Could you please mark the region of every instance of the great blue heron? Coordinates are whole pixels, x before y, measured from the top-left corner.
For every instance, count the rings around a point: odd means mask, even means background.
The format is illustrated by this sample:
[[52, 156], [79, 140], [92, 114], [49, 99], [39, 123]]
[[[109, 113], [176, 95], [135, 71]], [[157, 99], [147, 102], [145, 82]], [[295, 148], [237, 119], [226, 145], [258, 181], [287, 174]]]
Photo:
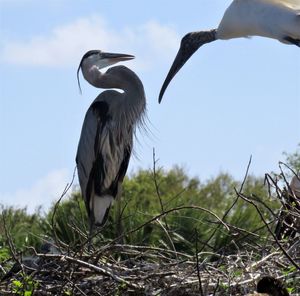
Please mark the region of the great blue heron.
[[133, 137], [138, 126], [143, 124], [146, 108], [146, 103], [143, 85], [138, 76], [131, 70], [124, 66], [117, 66], [109, 68], [105, 73], [101, 73], [100, 69], [118, 62], [130, 60], [135, 56], [124, 54], [103, 52], [99, 50], [92, 50], [84, 54], [78, 68], [77, 75], [79, 87], [79, 71], [81, 70], [84, 77], [89, 83], [98, 88], [110, 89], [114, 88], [123, 91], [111, 90], [107, 90], [101, 93], [93, 102], [90, 106], [85, 116], [78, 146], [76, 160], [80, 186], [85, 203], [90, 223], [90, 233], [93, 229], [93, 225], [102, 226], [107, 221], [109, 210], [114, 199], [120, 195], [121, 191], [122, 182], [127, 170], [133, 146]]
[[206, 31], [191, 32], [184, 36], [181, 42], [180, 48], [161, 89], [159, 96], [159, 102], [161, 102], [164, 93], [169, 83], [176, 74], [187, 61], [202, 45], [219, 39], [224, 40], [241, 37], [258, 36], [273, 38], [287, 44], [292, 44], [300, 46], [300, 0], [234, 0], [227, 9], [217, 29]]

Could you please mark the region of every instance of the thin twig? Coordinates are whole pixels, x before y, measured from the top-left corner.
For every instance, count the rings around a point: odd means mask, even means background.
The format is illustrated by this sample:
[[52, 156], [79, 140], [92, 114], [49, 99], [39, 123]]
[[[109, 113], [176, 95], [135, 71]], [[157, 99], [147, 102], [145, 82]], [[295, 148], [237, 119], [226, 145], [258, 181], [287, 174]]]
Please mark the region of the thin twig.
[[[155, 148], [153, 148], [153, 179], [157, 196], [160, 204], [161, 209], [161, 213], [163, 213], [165, 212], [161, 196], [158, 183], [157, 180], [156, 164], [158, 160], [156, 160], [155, 153]], [[170, 229], [167, 222], [167, 216], [162, 216], [162, 217], [166, 227], [164, 229], [164, 227], [160, 221], [158, 219], [157, 221], [161, 227], [162, 227], [168, 238], [174, 251], [176, 252], [176, 249], [171, 237], [170, 233]]]
[[239, 194], [242, 199], [251, 204], [254, 206], [261, 219], [276, 242], [279, 247], [291, 263], [299, 270], [300, 270], [300, 267], [287, 252], [280, 242], [279, 241], [276, 236], [270, 228], [268, 223], [265, 220], [263, 215], [258, 207], [255, 203], [245, 196], [242, 194], [237, 192], [235, 193]]
[[199, 283], [199, 289], [201, 296], [205, 296], [204, 295], [202, 287], [201, 277], [199, 265], [199, 261], [198, 248], [198, 233], [196, 227], [195, 230], [195, 236], [196, 236], [195, 240], [196, 256], [196, 263], [197, 275]]

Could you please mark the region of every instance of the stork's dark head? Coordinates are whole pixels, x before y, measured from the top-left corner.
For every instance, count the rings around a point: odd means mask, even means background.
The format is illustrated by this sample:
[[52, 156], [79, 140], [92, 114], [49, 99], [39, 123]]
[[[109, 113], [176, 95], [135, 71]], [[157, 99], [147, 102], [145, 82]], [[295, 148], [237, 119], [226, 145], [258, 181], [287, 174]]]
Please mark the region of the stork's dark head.
[[171, 67], [164, 82], [159, 95], [159, 104], [161, 101], [164, 93], [166, 89], [170, 82], [176, 74], [183, 66], [194, 53], [203, 45], [210, 42], [216, 40], [216, 30], [212, 30], [210, 31], [206, 31], [192, 32], [187, 34], [182, 38], [179, 50]]
[[96, 66], [99, 70], [106, 67], [114, 64], [121, 61], [125, 61], [129, 60], [134, 59], [133, 55], [117, 53], [110, 53], [104, 52], [100, 50], [90, 50], [84, 54], [80, 62], [79, 66], [77, 70], [77, 77], [78, 85], [81, 93], [80, 81], [79, 80], [79, 75], [80, 69], [83, 71], [88, 70], [92, 67]]

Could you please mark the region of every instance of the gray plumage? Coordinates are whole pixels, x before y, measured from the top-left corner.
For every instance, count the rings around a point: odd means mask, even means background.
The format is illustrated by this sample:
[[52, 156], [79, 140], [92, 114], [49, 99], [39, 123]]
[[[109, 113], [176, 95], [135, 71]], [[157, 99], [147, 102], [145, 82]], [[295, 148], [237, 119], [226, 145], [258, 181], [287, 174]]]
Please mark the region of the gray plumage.
[[105, 73], [101, 73], [99, 69], [118, 62], [135, 58], [130, 55], [105, 53], [97, 50], [86, 52], [81, 61], [77, 72], [81, 69], [84, 77], [89, 83], [96, 87], [109, 89], [110, 88], [120, 89], [122, 92], [115, 90], [107, 90], [101, 93], [93, 102], [86, 113], [78, 146], [76, 160], [80, 185], [90, 221], [91, 229], [94, 224], [99, 225], [103, 225], [108, 217], [109, 210], [114, 199], [120, 195], [122, 182], [127, 170], [131, 153], [133, 148], [133, 138], [137, 127], [143, 125], [146, 108], [145, 94], [142, 83], [136, 74], [128, 68], [124, 66], [116, 66], [108, 69]]

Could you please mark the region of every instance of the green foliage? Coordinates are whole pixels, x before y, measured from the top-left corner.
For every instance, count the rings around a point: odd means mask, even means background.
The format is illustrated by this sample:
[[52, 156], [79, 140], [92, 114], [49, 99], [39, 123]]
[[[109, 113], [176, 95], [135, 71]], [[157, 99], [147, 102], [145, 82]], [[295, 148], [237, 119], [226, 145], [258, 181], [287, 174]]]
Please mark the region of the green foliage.
[[88, 228], [88, 221], [85, 206], [80, 193], [77, 191], [71, 194], [70, 198], [62, 201], [58, 204], [54, 204], [47, 215], [46, 220], [51, 229], [54, 228], [56, 234], [58, 238], [67, 244], [72, 248], [80, 244], [85, 240], [85, 236], [87, 232]]
[[38, 282], [34, 281], [31, 277], [25, 274], [22, 274], [22, 281], [18, 280], [13, 280], [12, 283], [12, 287], [14, 295], [30, 296], [33, 295], [34, 290], [38, 288]]
[[4, 261], [10, 257], [10, 253], [8, 248], [6, 247], [1, 246], [0, 249], [0, 262], [3, 262]]
[[[182, 168], [175, 167], [168, 171], [158, 169], [155, 176], [151, 170], [142, 170], [128, 178], [124, 182], [122, 199], [115, 202], [106, 225], [93, 243], [100, 244], [105, 241], [112, 240], [121, 235], [124, 231], [129, 233], [124, 237], [123, 242], [138, 245], [149, 245], [159, 247], [165, 247], [192, 254], [195, 254], [195, 242], [199, 242], [199, 248], [210, 251], [216, 251], [229, 244], [237, 233], [228, 232], [213, 215], [200, 208], [204, 208], [212, 212], [220, 218], [223, 218], [224, 214], [232, 205], [236, 197], [234, 189], [241, 185], [228, 174], [222, 173], [202, 184], [197, 178], [190, 178]], [[88, 229], [88, 220], [84, 203], [79, 192], [73, 192], [70, 197], [53, 206], [45, 218], [37, 213], [33, 215], [27, 215], [25, 209], [19, 210], [7, 209], [3, 212], [10, 230], [12, 238], [18, 247], [25, 244], [37, 245], [38, 238], [41, 233], [51, 235], [53, 227], [58, 238], [74, 249], [78, 245], [86, 241]], [[254, 208], [239, 199], [225, 218], [225, 222], [250, 231], [254, 231], [264, 226]], [[265, 203], [271, 206], [274, 201], [270, 201], [261, 179], [250, 176], [244, 186], [244, 192], [258, 197]], [[153, 217], [158, 216], [163, 212], [171, 211], [166, 215], [150, 221]], [[266, 220], [270, 219], [269, 213], [265, 212]], [[204, 242], [208, 242], [206, 246], [202, 246]], [[130, 231], [139, 228], [138, 230], [131, 232]], [[194, 235], [197, 229], [197, 236]]]
[[[234, 188], [239, 188], [240, 184], [229, 175], [223, 173], [203, 184], [197, 178], [189, 178], [183, 169], [176, 167], [168, 171], [160, 169], [156, 172], [155, 179], [152, 170], [142, 170], [130, 177], [125, 179], [122, 199], [116, 202], [113, 206], [107, 223], [94, 243], [99, 244], [104, 241], [112, 240], [121, 235], [124, 231], [128, 233], [124, 238], [122, 242], [138, 245], [149, 245], [159, 247], [166, 247], [193, 254], [195, 250], [195, 241], [206, 242], [214, 234], [208, 245], [203, 249], [210, 250], [218, 250], [224, 246], [230, 244], [234, 234], [226, 230], [213, 215], [200, 209], [200, 207], [207, 209], [222, 218], [226, 210], [230, 208], [236, 197]], [[85, 207], [79, 193], [75, 191], [69, 199], [62, 202], [56, 210], [52, 209], [48, 216], [48, 223], [51, 224], [52, 216], [55, 211], [55, 225], [57, 236], [71, 247], [84, 242], [88, 228]], [[255, 209], [239, 199], [226, 218], [226, 222], [249, 231], [254, 231], [264, 226]], [[261, 179], [250, 176], [244, 186], [245, 194], [251, 193], [263, 200], [264, 203], [270, 206], [274, 201], [270, 201]], [[163, 212], [171, 211], [167, 215], [153, 220], [153, 217], [159, 216]], [[271, 219], [270, 214], [262, 208], [267, 220]], [[195, 238], [195, 229], [197, 229], [198, 236]], [[266, 234], [265, 228], [260, 234]], [[146, 224], [143, 228], [139, 226]], [[176, 207], [179, 210], [173, 211]]]
[[[255, 208], [237, 197], [235, 190], [239, 190], [241, 184], [226, 173], [221, 173], [215, 177], [203, 182], [196, 178], [189, 177], [181, 167], [175, 167], [170, 170], [157, 169], [155, 176], [152, 170], [141, 170], [124, 180], [122, 199], [114, 203], [109, 216], [108, 222], [94, 241], [95, 245], [104, 243], [126, 233], [122, 240], [123, 242], [138, 245], [147, 245], [159, 247], [165, 247], [192, 254], [196, 252], [195, 247], [197, 241], [198, 249], [210, 251], [222, 251], [231, 252], [233, 239], [236, 246], [242, 247], [245, 242], [245, 238], [251, 240], [253, 236], [248, 236], [239, 229], [257, 233], [263, 238], [268, 233]], [[41, 235], [53, 236], [54, 232], [58, 238], [73, 248], [85, 242], [89, 228], [85, 205], [78, 191], [74, 191], [68, 198], [64, 198], [59, 204], [54, 204], [46, 215], [42, 216], [39, 209], [33, 215], [27, 214], [26, 209], [17, 209], [10, 207], [3, 209], [0, 216], [1, 220], [5, 222], [11, 238], [17, 250], [22, 250], [26, 246], [33, 246], [38, 249]], [[266, 221], [272, 221], [273, 218], [265, 205], [276, 211], [280, 206], [277, 201], [269, 198], [262, 179], [249, 175], [243, 187], [243, 193], [255, 200]], [[0, 260], [5, 260], [9, 255], [9, 247], [3, 223], [0, 223]], [[300, 153], [299, 148], [294, 154], [286, 154], [286, 163], [296, 170], [300, 170]], [[221, 224], [217, 218], [207, 211], [212, 212], [227, 223], [236, 227], [236, 231], [229, 231]], [[163, 212], [168, 212], [168, 214], [158, 217]], [[205, 211], [200, 208], [208, 209]]]
[[17, 250], [23, 250], [25, 246], [32, 246], [38, 248], [41, 242], [39, 236], [43, 233], [45, 233], [45, 222], [41, 214], [39, 209], [33, 214], [27, 214], [26, 208], [18, 209], [12, 207], [4, 208], [2, 206], [2, 210], [0, 216], [0, 258], [6, 254], [7, 254], [8, 246], [7, 235], [4, 227], [6, 224], [6, 228]]

